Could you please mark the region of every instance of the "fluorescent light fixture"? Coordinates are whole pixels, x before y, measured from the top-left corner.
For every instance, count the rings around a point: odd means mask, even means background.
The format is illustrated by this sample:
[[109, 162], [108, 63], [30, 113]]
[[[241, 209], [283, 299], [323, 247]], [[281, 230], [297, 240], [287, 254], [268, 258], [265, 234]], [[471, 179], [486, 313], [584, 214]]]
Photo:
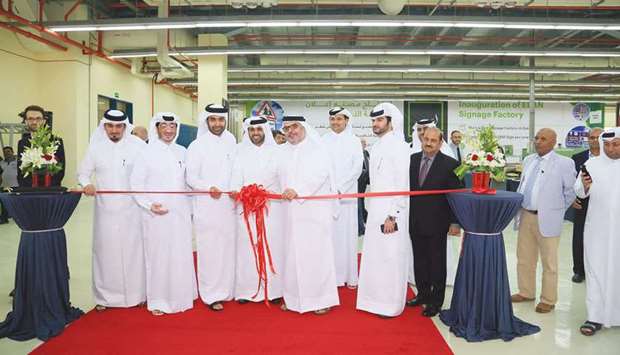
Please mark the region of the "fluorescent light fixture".
[[[430, 99], [442, 101], [453, 101], [476, 102], [495, 102], [499, 101], [504, 102], [528, 102], [524, 99], [504, 98], [489, 99], [487, 98], [472, 98], [448, 97], [430, 97], [428, 98], [418, 96], [414, 97], [398, 97], [399, 100], [405, 99], [408, 101], [427, 101]], [[267, 96], [240, 96], [242, 97], [229, 96], [229, 102], [259, 101], [264, 100], [291, 101], [299, 101], [299, 97], [291, 97], [272, 95]], [[365, 101], [392, 101], [396, 99], [392, 96], [368, 96], [366, 97], [356, 97], [356, 100]], [[565, 103], [574, 103], [576, 100], [564, 100], [549, 98], [537, 98], [535, 101]], [[333, 102], [333, 98], [325, 98], [317, 97], [310, 100], [319, 102], [326, 101]], [[596, 100], [597, 103], [612, 104], [616, 105], [617, 101], [605, 100]]]
[[443, 67], [439, 66], [429, 67], [385, 66], [254, 66], [228, 67], [228, 73], [280, 73], [331, 72], [354, 72], [365, 73], [369, 72], [380, 73], [474, 73], [501, 74], [542, 74], [546, 75], [561, 74], [588, 75], [620, 75], [620, 69], [600, 68], [589, 68], [585, 69], [571, 68], [547, 68], [543, 67], [539, 68], [499, 67]]
[[[520, 92], [512, 91], [457, 91], [453, 90], [449, 91], [441, 90], [361, 90], [348, 91], [344, 90], [323, 90], [317, 91], [307, 90], [293, 91], [289, 89], [285, 90], [233, 90], [228, 90], [228, 94], [241, 95], [247, 94], [252, 95], [290, 95], [327, 96], [344, 95], [390, 95], [397, 96], [410, 95], [433, 96], [442, 96], [446, 95], [451, 96], [459, 95], [464, 96], [481, 96], [504, 97], [529, 97], [529, 92], [525, 91]], [[543, 92], [537, 92], [534, 97], [554, 97], [587, 98], [610, 98], [615, 97], [620, 98], [620, 93], [610, 94], [586, 93]]]
[[[496, 50], [480, 50], [474, 49], [470, 50], [438, 49], [412, 49], [393, 47], [382, 48], [362, 47], [339, 48], [335, 47], [317, 47], [311, 48], [299, 47], [247, 48], [229, 48], [189, 47], [187, 48], [178, 48], [170, 54], [175, 55], [198, 56], [229, 55], [279, 55], [283, 54], [292, 55], [338, 55], [342, 54], [359, 55], [402, 55], [406, 56], [415, 55], [445, 55], [474, 56], [505, 56], [528, 57], [538, 56], [559, 57], [592, 57], [609, 58], [620, 57], [620, 51], [600, 51], [576, 50], [556, 51], [534, 50], [514, 50], [510, 51]], [[153, 56], [157, 55], [155, 49], [125, 50], [115, 51], [110, 57], [117, 59]]]
[[[229, 79], [227, 83], [229, 87], [258, 86], [338, 86], [374, 86], [381, 85], [385, 86], [404, 85], [422, 85], [445, 86], [465, 85], [476, 86], [486, 86], [529, 87], [529, 82], [524, 80], [520, 81], [492, 80], [464, 80], [442, 79], [376, 79], [370, 78], [368, 79], [319, 79], [315, 80], [309, 79], [254, 79], [250, 80], [244, 79]], [[620, 83], [616, 83], [594, 82], [590, 81], [584, 82], [583, 81], [535, 81], [535, 87], [569, 87], [578, 88], [582, 87], [603, 88], [620, 88]], [[170, 82], [171, 84], [179, 86], [198, 86], [197, 80], [179, 80]]]
[[50, 22], [45, 24], [50, 30], [58, 32], [85, 31], [97, 31], [128, 30], [194, 28], [208, 27], [217, 28], [246, 27], [258, 28], [277, 27], [285, 28], [290, 27], [426, 27], [449, 28], [523, 29], [540, 30], [558, 30], [611, 31], [620, 30], [620, 25], [613, 21], [577, 21], [559, 21], [551, 22], [535, 18], [520, 18], [509, 21], [498, 21], [483, 17], [466, 17], [456, 18], [448, 16], [435, 16], [431, 18], [424, 16], [385, 16], [381, 15], [361, 16], [340, 16], [336, 15], [312, 16], [277, 16], [266, 15], [255, 16], [251, 19], [237, 16], [201, 17], [180, 17], [132, 19], [117, 19], [88, 21]]

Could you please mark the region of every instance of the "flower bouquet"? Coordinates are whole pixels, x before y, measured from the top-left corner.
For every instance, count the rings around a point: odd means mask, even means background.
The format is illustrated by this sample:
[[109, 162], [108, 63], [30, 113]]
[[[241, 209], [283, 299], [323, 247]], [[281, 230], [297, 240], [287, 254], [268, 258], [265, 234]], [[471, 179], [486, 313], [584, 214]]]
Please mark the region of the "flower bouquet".
[[472, 172], [472, 193], [495, 194], [495, 189], [490, 189], [490, 179], [500, 182], [505, 180], [505, 171], [506, 161], [503, 153], [494, 134], [493, 127], [489, 126], [479, 130], [477, 146], [470, 152], [460, 166], [455, 169], [455, 173], [461, 180], [467, 172]]
[[47, 125], [43, 125], [34, 132], [32, 134], [30, 141], [30, 146], [26, 147], [21, 156], [21, 162], [20, 169], [25, 177], [32, 174], [32, 187], [39, 187], [39, 176], [44, 174], [44, 187], [51, 187], [51, 177], [62, 170], [62, 165], [56, 160], [56, 153], [59, 147], [59, 142], [52, 134], [50, 129]]

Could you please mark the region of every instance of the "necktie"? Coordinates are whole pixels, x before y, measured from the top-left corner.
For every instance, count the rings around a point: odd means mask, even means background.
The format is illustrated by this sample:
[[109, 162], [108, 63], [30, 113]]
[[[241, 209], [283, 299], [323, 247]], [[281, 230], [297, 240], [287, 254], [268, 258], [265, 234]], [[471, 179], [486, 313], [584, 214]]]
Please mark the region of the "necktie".
[[531, 170], [529, 176], [525, 176], [526, 179], [524, 187], [522, 192], [524, 196], [523, 206], [527, 208], [531, 207], [532, 199], [532, 192], [536, 179], [537, 181], [541, 160], [539, 157], [536, 157]]
[[461, 147], [457, 146], [457, 159], [460, 164], [462, 161], [460, 148]]
[[419, 174], [419, 185], [421, 186], [423, 185], [427, 175], [429, 169], [429, 165], [430, 159], [427, 157], [423, 157], [423, 160]]

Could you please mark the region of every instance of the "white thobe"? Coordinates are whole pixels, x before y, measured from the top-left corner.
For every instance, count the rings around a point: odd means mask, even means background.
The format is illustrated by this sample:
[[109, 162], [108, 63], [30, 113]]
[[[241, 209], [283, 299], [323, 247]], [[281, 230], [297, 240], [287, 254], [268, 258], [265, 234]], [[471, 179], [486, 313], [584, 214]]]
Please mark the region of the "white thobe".
[[616, 160], [606, 159], [601, 156], [588, 160], [586, 165], [593, 182], [587, 195], [579, 177], [575, 184], [575, 192], [579, 198], [590, 197], [584, 231], [584, 261], [586, 277], [586, 307], [589, 321], [603, 324], [605, 327], [620, 326], [620, 307], [617, 303], [620, 299], [620, 248], [620, 219], [618, 218], [620, 209], [620, 159]]
[[[211, 304], [215, 302], [231, 300], [234, 296], [236, 225], [235, 207], [234, 202], [228, 195], [222, 194], [218, 200], [208, 195], [194, 196], [192, 200], [194, 228], [196, 237], [198, 281], [200, 297], [204, 303]], [[223, 191], [229, 191], [236, 144], [233, 136], [225, 131], [220, 137], [207, 132], [190, 144], [187, 155], [187, 183], [194, 190], [208, 190], [213, 186]]]
[[[165, 313], [181, 312], [193, 308], [193, 300], [197, 299], [196, 280], [193, 259], [191, 222], [191, 208], [188, 196], [177, 194], [135, 194], [135, 199], [142, 208], [143, 232], [145, 255], [147, 294], [147, 306], [149, 310], [159, 310]], [[186, 148], [174, 143], [168, 145], [158, 139], [149, 143], [135, 162], [130, 183], [132, 191], [186, 191], [185, 174], [185, 162]], [[154, 214], [150, 210], [152, 203], [159, 203], [169, 212], [163, 215]]]
[[[334, 202], [330, 200], [298, 200], [284, 201], [285, 209], [285, 264], [283, 272], [283, 295], [288, 309], [302, 313], [339, 305], [334, 262], [332, 237], [334, 216]], [[282, 156], [279, 160], [281, 164], [279, 170], [280, 184], [283, 190], [289, 188], [295, 190], [299, 196], [318, 195], [333, 193], [330, 178], [330, 159], [327, 151], [316, 142], [307, 137], [297, 145], [285, 144], [282, 148]]]
[[[277, 146], [264, 146], [258, 147], [251, 143], [248, 145], [240, 144], [235, 160], [232, 175], [231, 189], [238, 192], [242, 187], [252, 184], [261, 185], [268, 191], [277, 193], [281, 192], [278, 176]], [[258, 290], [258, 273], [256, 268], [254, 252], [259, 252], [251, 243], [243, 215], [243, 208], [240, 204], [237, 208], [237, 237], [236, 260], [235, 299], [241, 299], [259, 302], [264, 300], [264, 284]], [[282, 276], [284, 265], [283, 204], [282, 200], [269, 200], [265, 217], [266, 234], [269, 246], [275, 273], [271, 272], [268, 263], [267, 250], [264, 251], [267, 263], [268, 295], [269, 300], [282, 297]], [[249, 222], [253, 237], [256, 242], [256, 220], [251, 216]]]
[[[446, 286], [453, 286], [455, 280], [458, 263], [458, 258], [460, 254], [460, 244], [461, 246], [460, 238], [455, 238], [448, 235], [447, 239], [446, 258]], [[440, 149], [441, 153], [450, 157], [456, 159], [455, 153], [450, 147], [448, 143], [444, 140]], [[422, 149], [418, 136], [414, 133], [414, 142], [417, 144], [413, 144], [411, 150], [411, 154], [419, 153]], [[415, 279], [412, 266], [410, 272], [409, 281], [411, 284], [415, 284]], [[465, 158], [462, 154], [462, 158], [465, 159]]]
[[[142, 237], [141, 210], [130, 195], [96, 195], [95, 200], [92, 252], [92, 265], [93, 291], [96, 304], [108, 307], [131, 307], [146, 301], [146, 288], [143, 241]], [[91, 185], [91, 178], [95, 174], [94, 185], [97, 190], [129, 190], [130, 186], [129, 180], [136, 158], [146, 147], [145, 143], [131, 135], [115, 143], [108, 139], [91, 143], [78, 170], [78, 181], [83, 186]]]
[[[354, 199], [341, 199], [340, 203], [338, 217], [334, 222], [335, 226], [333, 238], [337, 286], [350, 285], [357, 286], [358, 280], [358, 200]], [[345, 131], [338, 134], [330, 130], [322, 138], [324, 144], [332, 159], [332, 168], [335, 175], [334, 182], [339, 193], [357, 193], [357, 182], [362, 170], [364, 157], [360, 139], [350, 132]]]
[[[367, 200], [368, 217], [364, 239], [357, 300], [357, 309], [385, 316], [396, 316], [402, 313], [405, 306], [409, 274], [413, 260], [409, 230], [409, 196], [395, 196], [393, 197], [374, 197]], [[370, 153], [370, 192], [401, 191], [409, 191], [409, 148], [405, 142], [398, 139], [393, 132], [388, 132], [374, 144]], [[399, 231], [389, 234], [383, 234], [380, 227], [385, 221], [388, 216], [395, 216]]]

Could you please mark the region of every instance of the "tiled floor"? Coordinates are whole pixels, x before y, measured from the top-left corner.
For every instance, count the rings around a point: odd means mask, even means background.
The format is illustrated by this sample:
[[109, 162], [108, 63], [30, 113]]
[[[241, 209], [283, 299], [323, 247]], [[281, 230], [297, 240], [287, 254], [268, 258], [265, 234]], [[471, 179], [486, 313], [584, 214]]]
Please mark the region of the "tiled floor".
[[[559, 301], [554, 312], [544, 315], [533, 312], [535, 304], [531, 303], [515, 305], [514, 310], [516, 315], [526, 321], [539, 325], [543, 329], [540, 333], [508, 342], [498, 341], [490, 341], [482, 343], [469, 343], [452, 335], [439, 319], [435, 317], [435, 323], [455, 354], [499, 354], [503, 355], [518, 354], [542, 354], [546, 355], [561, 354], [595, 355], [620, 354], [620, 328], [605, 329], [592, 338], [580, 335], [578, 328], [585, 318], [585, 284], [575, 284], [570, 281], [572, 275], [571, 242], [572, 225], [566, 222], [560, 247], [560, 284]], [[91, 287], [91, 242], [92, 200], [84, 198], [67, 226], [69, 264], [71, 272], [71, 297], [73, 304], [87, 311], [93, 307]], [[11, 309], [11, 299], [7, 296], [13, 285], [15, 265], [19, 235], [18, 229], [13, 222], [7, 225], [0, 225], [0, 319]], [[508, 268], [512, 289], [516, 290], [516, 233], [509, 228], [505, 233]], [[34, 340], [23, 342], [0, 339], [0, 354], [26, 354], [41, 342]], [[445, 306], [448, 307], [451, 294], [451, 288], [449, 288]], [[418, 310], [406, 309], [410, 312]]]

